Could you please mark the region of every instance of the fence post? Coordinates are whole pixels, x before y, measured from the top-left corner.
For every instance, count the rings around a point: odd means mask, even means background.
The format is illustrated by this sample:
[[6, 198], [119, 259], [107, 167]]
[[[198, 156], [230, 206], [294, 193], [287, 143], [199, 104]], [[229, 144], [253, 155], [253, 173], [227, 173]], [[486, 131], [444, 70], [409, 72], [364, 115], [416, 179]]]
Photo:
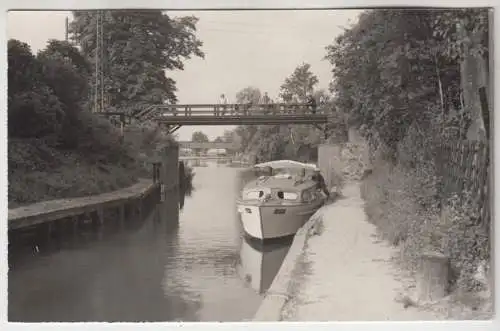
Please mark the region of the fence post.
[[156, 183], [159, 181], [160, 177], [160, 168], [161, 162], [155, 161], [153, 163], [152, 161], [153, 169], [153, 182]]
[[185, 166], [183, 161], [179, 161], [179, 170], [178, 168], [179, 176], [179, 187], [180, 191], [184, 191], [185, 187], [185, 182], [186, 178], [185, 171]]
[[435, 252], [426, 252], [421, 255], [418, 273], [417, 282], [418, 300], [424, 302], [430, 302], [438, 300], [446, 296], [448, 290], [449, 274], [449, 259], [445, 255]]

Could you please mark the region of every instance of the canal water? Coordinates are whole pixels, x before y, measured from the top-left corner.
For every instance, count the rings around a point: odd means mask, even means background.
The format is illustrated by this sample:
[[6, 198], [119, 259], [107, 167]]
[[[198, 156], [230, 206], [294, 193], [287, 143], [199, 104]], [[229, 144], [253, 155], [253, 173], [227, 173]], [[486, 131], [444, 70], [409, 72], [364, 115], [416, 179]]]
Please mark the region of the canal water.
[[194, 191], [183, 199], [183, 209], [176, 216], [175, 207], [179, 202], [178, 198], [166, 198], [145, 220], [138, 220], [125, 228], [102, 231], [89, 230], [76, 238], [66, 240], [58, 244], [35, 249], [31, 247], [9, 257], [8, 290], [8, 321], [36, 322], [105, 321], [139, 322], [156, 321], [242, 321], [252, 319], [262, 300], [262, 293], [269, 287], [283, 260], [291, 242], [291, 238], [265, 246], [244, 238], [235, 206], [235, 198], [241, 186], [241, 169], [212, 166], [195, 168]]

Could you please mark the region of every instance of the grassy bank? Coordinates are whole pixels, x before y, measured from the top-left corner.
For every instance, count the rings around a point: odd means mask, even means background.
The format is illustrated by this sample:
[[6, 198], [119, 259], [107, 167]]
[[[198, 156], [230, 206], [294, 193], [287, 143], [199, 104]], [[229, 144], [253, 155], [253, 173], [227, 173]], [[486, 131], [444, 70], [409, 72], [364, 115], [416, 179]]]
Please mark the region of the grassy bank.
[[[79, 137], [82, 143], [73, 149], [60, 148], [50, 140], [33, 138], [25, 139], [14, 138], [8, 140], [8, 165], [9, 169], [8, 188], [8, 203], [10, 208], [41, 201], [62, 198], [78, 197], [108, 192], [132, 185], [141, 177], [150, 178], [152, 174], [148, 159], [155, 151], [155, 147], [173, 142], [153, 126], [143, 125], [134, 125], [130, 127], [134, 134], [126, 133], [125, 144], [120, 143], [119, 131], [105, 119], [89, 113], [82, 113], [79, 122], [85, 128], [86, 134]], [[194, 175], [192, 169], [186, 167], [186, 174], [185, 183], [190, 187]]]
[[9, 152], [8, 159], [9, 163], [8, 198], [9, 208], [50, 199], [77, 197], [107, 192], [132, 185], [144, 171], [125, 155], [121, 163], [114, 163], [103, 161], [92, 162], [84, 155], [77, 151], [59, 151], [48, 146], [43, 140], [13, 140], [8, 143]]

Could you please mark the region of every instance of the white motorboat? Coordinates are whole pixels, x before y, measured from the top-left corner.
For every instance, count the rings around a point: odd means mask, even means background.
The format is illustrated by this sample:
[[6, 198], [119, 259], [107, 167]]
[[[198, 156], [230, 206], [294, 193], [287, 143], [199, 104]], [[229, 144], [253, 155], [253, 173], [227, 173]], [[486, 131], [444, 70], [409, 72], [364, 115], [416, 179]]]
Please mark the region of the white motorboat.
[[292, 240], [287, 238], [271, 243], [264, 243], [261, 241], [254, 240], [244, 237], [242, 240], [240, 251], [240, 261], [236, 268], [239, 275], [247, 284], [259, 294], [263, 294], [268, 290], [280, 268], [283, 261], [289, 249]]
[[240, 197], [236, 202], [241, 218], [244, 231], [251, 237], [263, 240], [294, 235], [305, 223], [324, 203], [327, 196], [317, 188], [317, 183], [311, 178], [317, 166], [288, 160], [279, 160], [254, 165], [258, 169], [272, 168], [272, 173], [258, 178], [247, 183], [243, 189]]

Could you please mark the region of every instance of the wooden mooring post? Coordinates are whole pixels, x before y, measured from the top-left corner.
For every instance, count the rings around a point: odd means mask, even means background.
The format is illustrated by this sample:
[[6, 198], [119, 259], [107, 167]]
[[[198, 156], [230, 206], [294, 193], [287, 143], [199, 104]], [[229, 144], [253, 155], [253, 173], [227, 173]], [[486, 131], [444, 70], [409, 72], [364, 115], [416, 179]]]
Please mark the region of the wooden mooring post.
[[102, 208], [98, 208], [95, 212], [95, 219], [93, 219], [94, 223], [97, 227], [99, 227], [103, 226], [104, 222], [104, 211]]
[[160, 176], [161, 164], [163, 164], [159, 161], [154, 161], [153, 163], [152, 161], [153, 171], [153, 183], [158, 183], [156, 182], [160, 181]]
[[[160, 154], [161, 165], [159, 170], [160, 178], [160, 201], [162, 202], [159, 206], [160, 212], [159, 219], [175, 219], [177, 224], [178, 220], [179, 206], [177, 202], [178, 201], [179, 183], [179, 148], [175, 145], [170, 145], [162, 148]], [[172, 207], [165, 207], [170, 204], [169, 201], [176, 201], [175, 205], [177, 210], [171, 210]]]
[[74, 236], [77, 235], [80, 226], [79, 221], [79, 215], [74, 215], [76, 216], [72, 217], [72, 231]]
[[138, 216], [141, 221], [143, 217], [143, 199], [138, 199], [136, 202], [137, 206]]

